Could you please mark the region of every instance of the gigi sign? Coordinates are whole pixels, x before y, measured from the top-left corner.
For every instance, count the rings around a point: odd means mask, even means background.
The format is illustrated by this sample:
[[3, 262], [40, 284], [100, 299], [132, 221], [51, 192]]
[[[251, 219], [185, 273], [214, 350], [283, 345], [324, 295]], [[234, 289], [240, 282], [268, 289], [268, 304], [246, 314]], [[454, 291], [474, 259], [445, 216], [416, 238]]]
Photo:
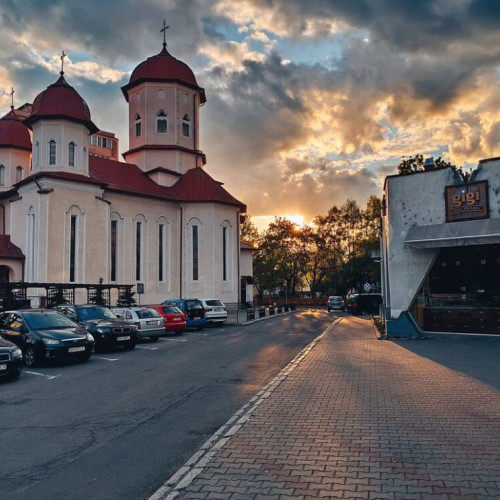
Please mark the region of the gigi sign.
[[446, 221], [451, 222], [465, 220], [488, 218], [489, 214], [488, 205], [488, 196], [487, 181], [481, 181], [479, 182], [455, 186], [448, 186], [445, 188], [446, 210]]

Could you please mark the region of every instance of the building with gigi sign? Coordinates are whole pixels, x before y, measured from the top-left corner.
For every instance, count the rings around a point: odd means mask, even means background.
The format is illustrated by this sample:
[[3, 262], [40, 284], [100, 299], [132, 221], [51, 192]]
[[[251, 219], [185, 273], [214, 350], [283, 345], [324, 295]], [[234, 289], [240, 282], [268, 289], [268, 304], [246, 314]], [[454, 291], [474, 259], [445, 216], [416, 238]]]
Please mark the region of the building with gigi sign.
[[381, 273], [386, 331], [389, 336], [417, 336], [424, 332], [440, 332], [482, 334], [500, 334], [500, 157], [482, 160], [466, 182], [461, 173], [451, 168], [436, 169], [433, 164], [428, 164], [426, 170], [412, 174], [388, 176], [385, 181], [382, 220], [381, 251]]

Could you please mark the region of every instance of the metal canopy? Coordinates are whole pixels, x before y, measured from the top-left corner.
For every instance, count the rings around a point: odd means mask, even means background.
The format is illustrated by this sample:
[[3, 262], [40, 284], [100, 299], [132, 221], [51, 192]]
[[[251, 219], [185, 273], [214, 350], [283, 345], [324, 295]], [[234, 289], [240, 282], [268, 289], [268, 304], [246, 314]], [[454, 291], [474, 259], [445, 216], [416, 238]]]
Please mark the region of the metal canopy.
[[465, 221], [423, 226], [414, 226], [410, 228], [404, 242], [405, 248], [435, 248], [500, 243], [500, 218], [486, 219]]

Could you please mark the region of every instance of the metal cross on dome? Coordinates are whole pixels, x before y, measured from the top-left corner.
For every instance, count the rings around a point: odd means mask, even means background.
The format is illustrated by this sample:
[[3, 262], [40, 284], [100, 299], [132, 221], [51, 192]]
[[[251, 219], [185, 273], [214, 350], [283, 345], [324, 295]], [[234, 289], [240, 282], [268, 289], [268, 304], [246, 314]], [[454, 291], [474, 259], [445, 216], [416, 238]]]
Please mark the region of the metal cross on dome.
[[165, 20], [163, 20], [163, 28], [159, 31], [162, 32], [163, 32], [163, 45], [166, 46], [166, 30], [170, 28], [169, 27], [168, 24], [167, 26]]
[[11, 98], [11, 109], [15, 108], [14, 107], [14, 103], [13, 99], [14, 95], [14, 89], [12, 86], [11, 90], [11, 94], [10, 92]]
[[68, 56], [67, 55], [63, 49], [61, 56], [60, 55], [61, 65], [61, 70], [60, 74], [63, 75], [64, 73], [64, 57]]

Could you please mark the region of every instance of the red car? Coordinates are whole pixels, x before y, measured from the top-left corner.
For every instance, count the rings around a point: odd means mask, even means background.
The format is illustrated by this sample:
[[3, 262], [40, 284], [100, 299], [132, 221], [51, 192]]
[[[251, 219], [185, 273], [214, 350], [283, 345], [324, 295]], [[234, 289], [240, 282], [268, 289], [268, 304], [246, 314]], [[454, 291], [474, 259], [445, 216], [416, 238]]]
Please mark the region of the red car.
[[173, 332], [180, 336], [186, 328], [186, 316], [178, 307], [170, 305], [147, 305], [149, 306], [142, 306], [154, 309], [162, 315], [164, 319], [165, 331], [168, 332]]

